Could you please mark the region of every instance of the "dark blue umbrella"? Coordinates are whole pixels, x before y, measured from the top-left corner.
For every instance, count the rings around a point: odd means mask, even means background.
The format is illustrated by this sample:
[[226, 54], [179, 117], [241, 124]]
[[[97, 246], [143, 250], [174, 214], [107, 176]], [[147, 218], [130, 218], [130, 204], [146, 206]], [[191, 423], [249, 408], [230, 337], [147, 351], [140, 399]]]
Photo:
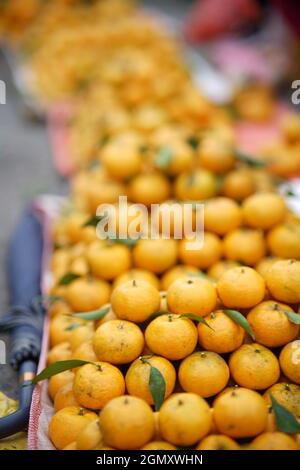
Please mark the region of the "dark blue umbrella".
[[28, 424], [33, 388], [31, 381], [36, 372], [40, 353], [45, 310], [41, 296], [41, 290], [40, 286], [43, 243], [42, 227], [33, 209], [29, 207], [20, 220], [13, 235], [8, 249], [7, 272], [11, 308], [7, 314], [0, 318], [0, 331], [9, 331], [11, 340], [10, 355], [10, 363], [14, 369], [18, 371], [20, 380], [19, 397], [19, 409], [10, 415], [0, 419], [0, 438], [6, 437], [24, 429]]

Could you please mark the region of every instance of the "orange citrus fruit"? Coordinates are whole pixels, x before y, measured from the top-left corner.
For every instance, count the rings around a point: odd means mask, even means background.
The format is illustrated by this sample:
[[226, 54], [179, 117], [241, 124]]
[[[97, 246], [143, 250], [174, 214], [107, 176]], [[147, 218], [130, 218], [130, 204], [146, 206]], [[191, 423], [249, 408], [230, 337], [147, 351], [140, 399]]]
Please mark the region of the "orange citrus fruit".
[[268, 349], [261, 345], [256, 343], [245, 344], [231, 354], [229, 361], [229, 366], [231, 374], [236, 383], [244, 387], [255, 390], [262, 390], [269, 387], [278, 381], [280, 374], [280, 370], [278, 361], [275, 355]]
[[300, 302], [300, 291], [299, 287], [300, 283], [300, 261], [290, 259], [288, 260], [280, 260], [274, 263], [271, 267], [266, 276], [266, 281], [267, 287], [273, 297], [277, 300], [288, 303], [292, 303], [292, 304]]
[[225, 435], [219, 434], [212, 434], [202, 439], [196, 448], [196, 450], [238, 450], [240, 449], [240, 445], [235, 441], [231, 438]]
[[250, 444], [250, 449], [253, 450], [300, 450], [295, 440], [290, 436], [284, 433], [278, 432], [267, 432], [260, 435], [253, 440]]
[[247, 228], [239, 228], [228, 233], [224, 238], [223, 245], [224, 256], [230, 260], [234, 260], [247, 265], [252, 266], [256, 265], [265, 255], [266, 251], [265, 242], [263, 235], [259, 230]]
[[215, 353], [210, 351], [200, 351], [194, 353], [187, 357], [181, 362], [178, 373], [179, 382], [184, 391], [194, 393], [204, 398], [214, 396], [226, 387], [229, 379], [229, 369], [226, 363], [222, 357]]
[[204, 324], [200, 323], [198, 325], [199, 342], [203, 348], [209, 351], [213, 351], [220, 354], [231, 352], [237, 349], [242, 345], [245, 335], [245, 330], [230, 318], [222, 310], [218, 310], [204, 317], [204, 318], [210, 328]]
[[81, 408], [78, 406], [70, 406], [72, 407], [67, 407], [60, 410], [53, 415], [49, 424], [49, 436], [54, 445], [58, 449], [63, 449], [70, 443], [75, 441], [78, 435], [83, 428], [92, 421], [96, 420], [97, 416], [94, 412]]
[[172, 239], [152, 239], [140, 239], [133, 249], [133, 259], [135, 267], [154, 272], [152, 273], [160, 274], [169, 269], [176, 264], [178, 252], [177, 242]]
[[294, 312], [288, 305], [276, 302], [277, 301], [265, 301], [253, 308], [247, 315], [247, 319], [254, 333], [257, 342], [265, 346], [273, 348], [274, 347], [282, 346], [296, 338], [299, 332], [299, 325], [292, 323], [284, 312]]
[[216, 288], [209, 280], [199, 277], [188, 277], [179, 279], [170, 286], [167, 291], [167, 304], [170, 311], [177, 314], [192, 313], [199, 316], [203, 316], [211, 312], [216, 307], [217, 299]]
[[252, 195], [243, 201], [242, 209], [243, 217], [245, 224], [251, 227], [266, 230], [282, 222], [286, 214], [286, 205], [282, 196], [278, 194], [270, 192], [264, 192]]
[[258, 392], [244, 388], [234, 388], [223, 392], [218, 396], [214, 402], [214, 419], [219, 432], [233, 438], [240, 438], [256, 436], [264, 431], [267, 420], [268, 410], [265, 401]]
[[255, 306], [263, 300], [265, 293], [265, 281], [254, 269], [244, 266], [233, 268], [224, 273], [217, 282], [217, 291], [221, 301], [226, 307], [235, 308], [249, 308]]
[[149, 387], [149, 380], [151, 367], [157, 368], [164, 378], [165, 384], [165, 399], [172, 393], [175, 386], [176, 376], [176, 372], [174, 366], [168, 360], [163, 357], [155, 356], [142, 356], [135, 360], [130, 366], [126, 374], [125, 380], [126, 384], [126, 388], [129, 394], [141, 398], [151, 405], [153, 405], [153, 399]]
[[206, 231], [215, 233], [222, 236], [231, 231], [237, 229], [241, 225], [242, 221], [242, 215], [241, 210], [239, 206], [234, 200], [228, 198], [222, 197], [209, 199], [205, 204], [204, 209], [204, 217], [205, 229]]
[[143, 334], [139, 327], [133, 323], [123, 320], [117, 319], [119, 320], [112, 320], [101, 325], [96, 330], [93, 340], [93, 346], [97, 357], [99, 361], [109, 362], [112, 364], [125, 364], [131, 362], [141, 355], [144, 345], [144, 339]]
[[271, 405], [271, 401], [270, 396], [272, 395], [278, 403], [287, 409], [292, 413], [300, 420], [300, 386], [292, 383], [285, 383], [281, 382], [275, 384], [268, 389], [263, 395], [268, 405]]
[[165, 357], [170, 360], [177, 360], [182, 359], [192, 353], [196, 347], [198, 334], [197, 333], [197, 328], [191, 320], [187, 318], [180, 317], [180, 315], [170, 314], [163, 314], [150, 322], [145, 331], [145, 336], [146, 344], [153, 353]]
[[153, 438], [155, 426], [153, 413], [149, 405], [141, 399], [133, 396], [123, 396], [112, 399], [103, 409], [100, 414], [100, 427], [103, 437], [105, 443], [117, 449], [125, 450], [138, 449], [144, 446]]
[[159, 425], [162, 438], [168, 442], [178, 446], [191, 446], [195, 444], [210, 431], [212, 419], [209, 406], [203, 398], [193, 393], [176, 393], [168, 398], [163, 404], [159, 413]]
[[145, 321], [154, 313], [160, 309], [160, 295], [158, 290], [151, 284], [146, 281], [140, 280], [134, 280], [132, 281], [127, 281], [114, 289], [111, 298], [111, 305], [114, 312], [118, 318], [138, 323]]
[[102, 409], [108, 401], [117, 396], [122, 395], [125, 391], [125, 382], [122, 374], [117, 367], [105, 362], [95, 362], [97, 363], [82, 365], [84, 366], [78, 368], [75, 374], [73, 388], [73, 392], [76, 399], [81, 406], [91, 409]]
[[295, 340], [289, 343], [283, 347], [280, 354], [279, 359], [280, 366], [283, 373], [287, 378], [296, 384], [300, 384], [300, 340]]
[[205, 231], [203, 240], [194, 237], [191, 239], [184, 239], [180, 241], [179, 246], [179, 257], [182, 263], [190, 265], [196, 267], [200, 269], [208, 269], [217, 262], [221, 258], [222, 254], [222, 245], [221, 241], [218, 236], [212, 233], [206, 232]]

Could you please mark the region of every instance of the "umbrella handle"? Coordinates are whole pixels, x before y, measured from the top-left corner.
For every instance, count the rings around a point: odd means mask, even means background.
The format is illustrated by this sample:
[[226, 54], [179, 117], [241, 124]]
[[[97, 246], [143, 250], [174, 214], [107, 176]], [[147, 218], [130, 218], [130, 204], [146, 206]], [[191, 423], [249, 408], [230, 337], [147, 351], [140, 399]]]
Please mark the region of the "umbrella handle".
[[11, 414], [0, 419], [0, 439], [10, 436], [24, 430], [27, 427], [29, 419], [31, 402], [34, 386], [31, 381], [35, 375], [37, 367], [36, 363], [30, 360], [22, 363], [19, 370], [19, 377], [20, 381], [19, 388], [19, 406], [18, 410]]

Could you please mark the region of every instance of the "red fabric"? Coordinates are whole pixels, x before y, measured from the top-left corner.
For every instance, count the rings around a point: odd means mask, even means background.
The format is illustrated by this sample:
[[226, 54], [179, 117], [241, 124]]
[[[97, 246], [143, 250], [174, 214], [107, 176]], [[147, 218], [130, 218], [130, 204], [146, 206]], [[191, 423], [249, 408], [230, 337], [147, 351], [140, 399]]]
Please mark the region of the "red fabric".
[[218, 35], [234, 30], [238, 27], [249, 21], [255, 21], [259, 19], [261, 15], [261, 10], [258, 4], [253, 0], [231, 0], [224, 2], [224, 0], [197, 0], [187, 18], [184, 30], [187, 40], [194, 41], [208, 40]]

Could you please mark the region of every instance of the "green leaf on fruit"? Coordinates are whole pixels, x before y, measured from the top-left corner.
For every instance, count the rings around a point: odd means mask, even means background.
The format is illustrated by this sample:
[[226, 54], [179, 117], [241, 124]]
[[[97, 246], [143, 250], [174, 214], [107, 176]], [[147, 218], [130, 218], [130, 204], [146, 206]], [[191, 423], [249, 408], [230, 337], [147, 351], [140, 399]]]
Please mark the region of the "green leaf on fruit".
[[213, 330], [213, 328], [208, 324], [204, 318], [195, 314], [191, 313], [180, 314], [180, 318], [188, 318], [198, 323], [202, 323], [203, 324], [209, 328]]
[[67, 273], [61, 277], [58, 283], [59, 286], [64, 286], [68, 285], [74, 281], [81, 277], [81, 276], [75, 273], [70, 272], [68, 273]]
[[271, 393], [270, 395], [271, 401], [277, 427], [278, 427], [279, 431], [286, 433], [293, 434], [300, 433], [300, 425], [295, 416], [288, 410], [277, 402]]
[[255, 336], [253, 331], [250, 325], [245, 317], [239, 312], [235, 310], [228, 309], [224, 309], [224, 313], [236, 323], [242, 327], [250, 336], [253, 340], [255, 340]]
[[159, 169], [164, 169], [168, 168], [172, 160], [173, 154], [173, 152], [171, 148], [166, 146], [165, 147], [161, 147], [157, 154], [155, 158], [155, 163], [156, 167], [161, 168]]
[[86, 364], [90, 364], [90, 362], [81, 360], [77, 360], [75, 359], [73, 360], [59, 361], [52, 364], [47, 367], [43, 370], [37, 375], [34, 378], [31, 382], [32, 384], [36, 384], [41, 381], [51, 378], [53, 376], [65, 371], [82, 366]]
[[75, 318], [79, 318], [85, 320], [93, 321], [102, 319], [110, 310], [111, 307], [109, 306], [107, 307], [91, 311], [85, 312], [80, 312], [71, 314], [71, 317]]
[[165, 396], [166, 387], [165, 380], [163, 376], [159, 370], [155, 367], [153, 367], [147, 360], [147, 362], [150, 366], [149, 385], [149, 389], [154, 403], [155, 411], [159, 411], [162, 404], [164, 400]]

